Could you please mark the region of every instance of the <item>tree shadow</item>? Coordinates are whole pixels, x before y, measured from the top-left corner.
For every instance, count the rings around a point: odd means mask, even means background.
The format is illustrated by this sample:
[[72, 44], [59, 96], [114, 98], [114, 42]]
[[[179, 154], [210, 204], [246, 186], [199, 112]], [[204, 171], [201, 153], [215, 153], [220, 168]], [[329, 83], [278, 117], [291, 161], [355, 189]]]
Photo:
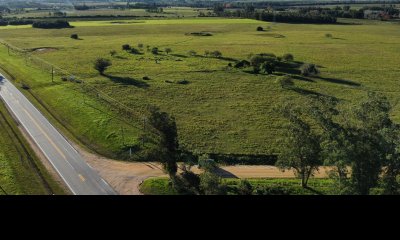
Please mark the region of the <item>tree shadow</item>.
[[308, 78], [298, 75], [294, 76], [291, 76], [291, 78], [302, 81], [311, 82], [316, 82], [313, 80]]
[[345, 40], [347, 39], [336, 37], [332, 37], [332, 39], [339, 40]]
[[339, 100], [339, 99], [333, 96], [328, 95], [324, 94], [311, 90], [304, 89], [297, 87], [293, 86], [295, 87], [287, 88], [285, 88], [291, 90], [302, 95], [304, 95], [314, 97], [324, 97], [328, 98], [333, 101], [338, 102]]
[[180, 54], [170, 54], [168, 55], [182, 58], [187, 58], [187, 56]]
[[115, 56], [114, 58], [120, 59], [123, 60], [127, 60], [128, 58], [120, 56]]
[[213, 172], [223, 178], [234, 178], [238, 179], [238, 177], [230, 172], [223, 169], [219, 167], [218, 167], [214, 169]]
[[361, 84], [348, 80], [340, 79], [336, 78], [332, 78], [326, 77], [315, 76], [314, 78], [324, 81], [333, 83], [346, 85], [351, 86], [361, 86]]
[[147, 83], [130, 77], [121, 77], [109, 75], [105, 74], [104, 76], [108, 78], [112, 81], [116, 83], [118, 83], [122, 85], [132, 85], [141, 88], [147, 88], [150, 86]]
[[308, 186], [304, 187], [304, 188], [315, 194], [320, 195], [325, 195], [323, 193], [312, 188]]

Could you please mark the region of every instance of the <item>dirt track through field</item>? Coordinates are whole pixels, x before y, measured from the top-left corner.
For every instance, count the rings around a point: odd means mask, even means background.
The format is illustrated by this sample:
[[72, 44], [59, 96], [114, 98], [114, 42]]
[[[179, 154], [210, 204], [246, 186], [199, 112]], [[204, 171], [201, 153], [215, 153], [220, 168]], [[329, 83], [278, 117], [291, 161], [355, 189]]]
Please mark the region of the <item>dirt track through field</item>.
[[[150, 177], [156, 177], [167, 176], [162, 170], [161, 164], [153, 162], [127, 162], [112, 160], [87, 152], [77, 145], [73, 145], [82, 155], [87, 162], [121, 195], [140, 195], [139, 186], [144, 180]], [[292, 170], [283, 172], [273, 166], [256, 166], [238, 165], [236, 166], [223, 166], [218, 172], [222, 177], [237, 178], [294, 178], [295, 176]], [[314, 176], [317, 178], [322, 178], [327, 177], [326, 168], [321, 168], [319, 172]], [[191, 169], [196, 173], [202, 172], [196, 166]]]

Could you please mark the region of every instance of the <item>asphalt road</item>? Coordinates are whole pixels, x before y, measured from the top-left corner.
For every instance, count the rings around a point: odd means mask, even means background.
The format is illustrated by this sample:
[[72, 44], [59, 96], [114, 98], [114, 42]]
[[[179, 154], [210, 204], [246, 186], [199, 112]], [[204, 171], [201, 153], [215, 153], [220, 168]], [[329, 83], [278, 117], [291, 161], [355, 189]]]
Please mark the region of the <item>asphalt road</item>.
[[82, 157], [60, 133], [50, 123], [16, 87], [9, 81], [0, 74], [0, 96], [19, 123], [24, 128], [46, 157], [74, 195], [115, 195], [116, 193], [107, 182], [102, 179], [97, 172], [92, 169], [84, 160]]

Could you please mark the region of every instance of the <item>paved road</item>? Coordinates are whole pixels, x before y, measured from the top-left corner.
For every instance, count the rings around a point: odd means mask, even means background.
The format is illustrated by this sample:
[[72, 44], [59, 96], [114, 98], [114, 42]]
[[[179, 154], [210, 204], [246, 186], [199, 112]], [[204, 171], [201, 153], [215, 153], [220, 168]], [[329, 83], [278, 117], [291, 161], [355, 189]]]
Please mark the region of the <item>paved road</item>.
[[116, 193], [107, 182], [102, 179], [97, 172], [92, 169], [84, 160], [81, 156], [50, 123], [29, 101], [16, 87], [0, 74], [0, 96], [25, 130], [27, 131], [30, 136], [44, 154], [75, 196], [76, 195], [115, 195]]

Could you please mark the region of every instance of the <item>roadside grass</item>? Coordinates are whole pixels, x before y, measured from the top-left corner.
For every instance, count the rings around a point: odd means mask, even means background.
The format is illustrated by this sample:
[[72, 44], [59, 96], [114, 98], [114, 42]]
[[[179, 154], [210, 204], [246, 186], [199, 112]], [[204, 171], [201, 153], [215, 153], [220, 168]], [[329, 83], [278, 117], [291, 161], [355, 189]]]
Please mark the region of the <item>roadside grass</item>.
[[[266, 154], [275, 153], [279, 147], [277, 141], [281, 135], [284, 122], [274, 110], [274, 106], [293, 99], [301, 106], [311, 96], [318, 94], [334, 97], [346, 104], [354, 104], [369, 90], [383, 92], [394, 105], [392, 116], [395, 121], [400, 121], [399, 95], [400, 86], [397, 82], [400, 62], [397, 54], [400, 50], [398, 24], [375, 21], [357, 20], [354, 26], [350, 20], [341, 20], [350, 24], [340, 25], [306, 24], [275, 24], [246, 19], [195, 18], [197, 19], [145, 20], [114, 24], [110, 21], [72, 22], [76, 27], [72, 29], [48, 30], [28, 28], [24, 29], [0, 29], [0, 38], [20, 48], [28, 49], [50, 47], [58, 50], [32, 53], [64, 69], [81, 78], [87, 83], [141, 113], [148, 105], [156, 105], [176, 118], [181, 143], [189, 149], [204, 152], [246, 154]], [[89, 96], [87, 100], [101, 110], [102, 114], [82, 104], [83, 94], [78, 91], [80, 85], [56, 79], [56, 84], [49, 83], [49, 74], [25, 65], [24, 60], [15, 56], [7, 57], [5, 47], [0, 47], [0, 65], [31, 85], [33, 91], [78, 139], [88, 138], [84, 143], [92, 144], [98, 152], [120, 157], [126, 150], [119, 122], [108, 116], [110, 110]], [[319, 66], [322, 73], [320, 77], [303, 78], [294, 73], [281, 71], [272, 75], [254, 74], [227, 67], [228, 63], [247, 58], [248, 53], [270, 52], [279, 55], [292, 52], [296, 61], [314, 63]], [[93, 61], [100, 56], [111, 59], [113, 64], [103, 77], [92, 68]], [[299, 92], [282, 89], [274, 79], [287, 74], [292, 77]], [[126, 125], [129, 145], [136, 145], [142, 130]], [[144, 44], [143, 54], [135, 55], [122, 51], [121, 46], [128, 43], [135, 48], [139, 42]], [[171, 48], [173, 53], [154, 55], [146, 51], [146, 45], [160, 49]], [[203, 56], [205, 50], [220, 50], [225, 58], [207, 58]], [[212, 36], [203, 37], [186, 34], [201, 31], [211, 32]], [[271, 27], [266, 32], [256, 32], [256, 26]], [[82, 41], [70, 40], [71, 33], [77, 33]], [[198, 53], [194, 56], [187, 55], [190, 49]], [[117, 55], [113, 57], [108, 53], [116, 49]], [[325, 38], [326, 33], [333, 34], [333, 39]], [[185, 79], [189, 84], [176, 84]], [[147, 75], [151, 80], [142, 80]]]
[[177, 195], [176, 191], [170, 186], [169, 179], [167, 178], [147, 178], [140, 186], [140, 192], [146, 195]]
[[[272, 179], [266, 178], [264, 179], [247, 179], [252, 186], [253, 186], [254, 190], [267, 188], [271, 191], [284, 191], [291, 195], [330, 195], [335, 194], [335, 185], [333, 180], [329, 179], [310, 179], [309, 184], [309, 188], [301, 188], [299, 179], [290, 179], [286, 178], [282, 179]], [[169, 183], [169, 178], [163, 177], [159, 177], [155, 178], [151, 178], [147, 179], [141, 184], [140, 189], [141, 192], [146, 195], [176, 195], [176, 192]], [[240, 181], [239, 179], [227, 178], [222, 180], [226, 183], [228, 187], [228, 193], [231, 195], [235, 195], [235, 191]]]
[[0, 195], [8, 194], [9, 195], [29, 195], [66, 194], [63, 189], [53, 178], [47, 171], [36, 155], [22, 135], [11, 117], [4, 106], [3, 102], [0, 102], [0, 188]]

